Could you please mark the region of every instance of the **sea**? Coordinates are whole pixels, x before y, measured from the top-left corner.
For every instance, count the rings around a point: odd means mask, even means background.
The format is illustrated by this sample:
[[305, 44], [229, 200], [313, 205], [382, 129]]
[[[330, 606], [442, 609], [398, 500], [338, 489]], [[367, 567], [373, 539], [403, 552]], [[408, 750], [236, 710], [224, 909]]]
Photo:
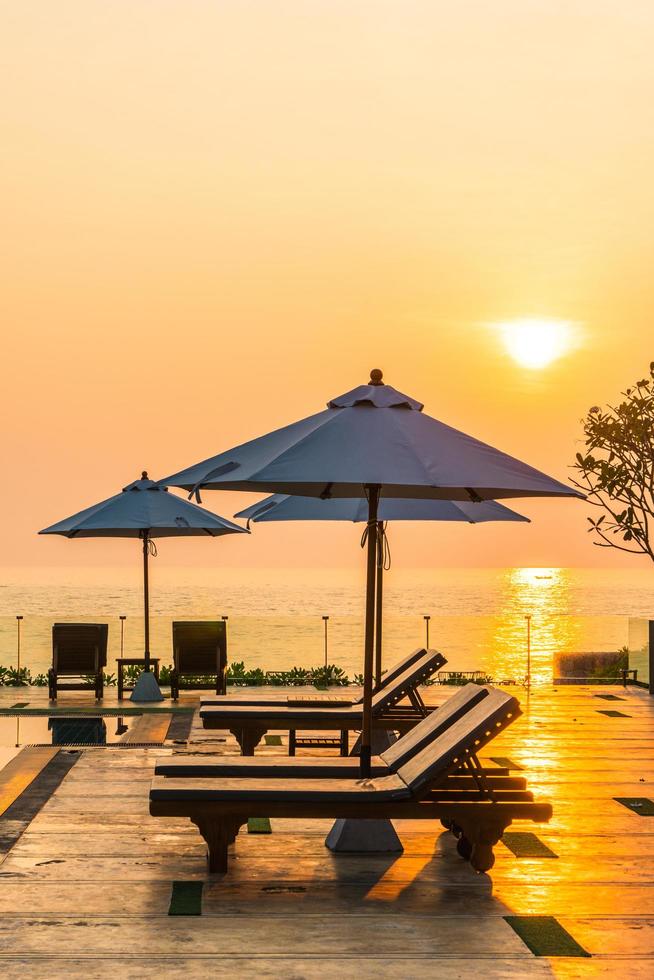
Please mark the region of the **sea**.
[[[393, 569], [384, 576], [383, 663], [390, 664], [426, 641], [446, 655], [448, 671], [483, 671], [497, 680], [525, 680], [529, 651], [532, 683], [551, 682], [555, 655], [560, 652], [603, 651], [641, 647], [645, 618], [654, 617], [654, 571], [641, 567], [629, 571], [569, 568]], [[171, 622], [176, 619], [214, 619], [227, 615], [229, 661], [273, 671], [299, 666], [338, 665], [351, 677], [362, 670], [363, 648], [364, 582], [361, 573], [348, 570], [166, 568], [158, 569], [151, 586], [151, 652], [165, 664], [171, 662]], [[0, 571], [0, 665], [16, 666], [20, 628], [20, 662], [34, 674], [45, 673], [51, 662], [51, 626], [56, 621], [109, 622], [109, 671], [116, 656], [140, 656], [143, 651], [142, 595], [138, 575], [132, 569], [96, 568], [5, 569]]]

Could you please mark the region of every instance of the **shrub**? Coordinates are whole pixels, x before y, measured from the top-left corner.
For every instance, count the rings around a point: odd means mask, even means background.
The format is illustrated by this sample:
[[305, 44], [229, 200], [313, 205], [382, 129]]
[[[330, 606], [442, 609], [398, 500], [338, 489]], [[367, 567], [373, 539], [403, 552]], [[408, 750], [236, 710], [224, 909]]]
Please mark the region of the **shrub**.
[[0, 667], [0, 686], [16, 687], [27, 686], [31, 683], [31, 677], [29, 669], [26, 667], [17, 668], [13, 667]]

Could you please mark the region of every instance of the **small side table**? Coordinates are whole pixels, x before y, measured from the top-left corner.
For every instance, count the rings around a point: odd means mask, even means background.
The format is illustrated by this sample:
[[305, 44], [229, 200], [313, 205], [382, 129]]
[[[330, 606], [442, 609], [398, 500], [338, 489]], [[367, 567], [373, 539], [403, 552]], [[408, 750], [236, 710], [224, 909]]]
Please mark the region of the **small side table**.
[[[122, 702], [124, 693], [134, 690], [134, 685], [126, 685], [124, 678], [124, 667], [135, 665], [145, 668], [145, 657], [132, 657], [130, 658], [117, 658], [116, 662], [118, 671], [117, 678], [118, 700]], [[157, 682], [159, 678], [159, 667], [160, 659], [156, 658], [150, 657], [150, 664]]]

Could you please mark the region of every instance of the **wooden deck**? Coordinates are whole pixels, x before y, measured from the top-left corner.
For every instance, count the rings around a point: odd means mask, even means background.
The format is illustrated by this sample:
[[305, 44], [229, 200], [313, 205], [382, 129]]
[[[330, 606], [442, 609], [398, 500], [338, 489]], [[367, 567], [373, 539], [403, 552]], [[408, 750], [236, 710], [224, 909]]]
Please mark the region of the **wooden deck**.
[[[487, 756], [506, 757], [523, 767], [534, 795], [555, 805], [550, 826], [515, 825], [510, 829], [532, 831], [558, 858], [517, 857], [502, 843], [496, 849], [497, 861], [490, 875], [477, 875], [457, 857], [452, 835], [413, 822], [396, 823], [406, 851], [400, 857], [334, 855], [323, 846], [328, 823], [273, 821], [272, 835], [240, 833], [230, 874], [225, 878], [206, 873], [203, 841], [188, 821], [154, 819], [148, 815], [148, 789], [155, 759], [186, 748], [171, 741], [159, 748], [85, 749], [0, 863], [0, 972], [3, 977], [148, 977], [152, 976], [293, 978], [358, 977], [523, 977], [654, 977], [654, 821], [615, 802], [614, 797], [654, 799], [654, 699], [634, 688], [538, 688], [529, 700], [519, 691], [525, 715], [493, 744]], [[553, 915], [591, 958], [535, 957], [506, 921], [505, 916]], [[204, 882], [201, 916], [168, 916], [173, 881]], [[231, 735], [202, 729], [195, 721], [188, 751], [236, 752]], [[34, 707], [43, 704], [43, 693], [0, 690], [0, 708], [24, 700]], [[426, 694], [434, 703], [452, 691], [432, 686]], [[70, 694], [58, 707], [94, 702]], [[285, 753], [286, 746], [261, 746], [257, 753]], [[7, 816], [0, 818], [0, 840], [11, 831]], [[596, 695], [614, 694], [624, 701], [603, 700]], [[150, 732], [161, 732], [163, 725], [151, 721]], [[607, 709], [629, 717], [603, 715]]]

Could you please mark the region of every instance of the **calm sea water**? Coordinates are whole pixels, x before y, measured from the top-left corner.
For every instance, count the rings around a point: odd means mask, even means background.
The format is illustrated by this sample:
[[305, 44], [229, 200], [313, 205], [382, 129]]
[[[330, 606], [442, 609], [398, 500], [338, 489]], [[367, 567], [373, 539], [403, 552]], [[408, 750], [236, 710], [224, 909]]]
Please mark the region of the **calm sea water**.
[[[430, 615], [430, 642], [447, 656], [449, 669], [480, 669], [497, 678], [524, 678], [526, 659], [526, 615], [531, 615], [532, 666], [537, 682], [552, 678], [552, 656], [557, 652], [616, 649], [629, 643], [629, 617], [654, 616], [654, 574], [645, 566], [626, 571], [544, 568], [393, 570], [386, 576], [384, 650], [387, 664], [425, 641], [424, 615]], [[229, 659], [268, 669], [285, 669], [295, 665], [313, 666], [324, 662], [324, 615], [328, 615], [328, 659], [351, 674], [361, 670], [364, 582], [360, 571], [176, 569], [157, 567], [152, 581], [152, 653], [166, 663], [171, 661], [171, 621], [176, 618], [212, 618], [229, 615]], [[141, 596], [138, 569], [84, 569], [6, 570], [0, 574], [0, 664], [16, 663], [16, 615], [22, 615], [22, 663], [36, 673], [45, 671], [51, 662], [50, 630], [53, 621], [104, 621], [110, 624], [110, 661], [120, 653], [120, 615], [125, 614], [124, 655], [142, 654]]]

